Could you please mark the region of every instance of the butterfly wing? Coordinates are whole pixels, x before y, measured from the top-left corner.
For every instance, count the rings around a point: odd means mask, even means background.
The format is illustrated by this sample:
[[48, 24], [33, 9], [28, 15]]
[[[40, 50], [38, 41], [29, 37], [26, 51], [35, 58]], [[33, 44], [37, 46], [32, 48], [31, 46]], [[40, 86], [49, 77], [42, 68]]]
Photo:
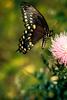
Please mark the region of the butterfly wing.
[[23, 20], [25, 24], [25, 30], [19, 41], [20, 41], [19, 47], [19, 51], [24, 53], [28, 53], [26, 52], [32, 48], [35, 43], [36, 45], [36, 42], [40, 40], [43, 36], [46, 37], [46, 36], [49, 32], [49, 28], [47, 24], [47, 23], [44, 18], [36, 8], [31, 5], [27, 3], [24, 3], [24, 5], [21, 5], [21, 9], [23, 17]]

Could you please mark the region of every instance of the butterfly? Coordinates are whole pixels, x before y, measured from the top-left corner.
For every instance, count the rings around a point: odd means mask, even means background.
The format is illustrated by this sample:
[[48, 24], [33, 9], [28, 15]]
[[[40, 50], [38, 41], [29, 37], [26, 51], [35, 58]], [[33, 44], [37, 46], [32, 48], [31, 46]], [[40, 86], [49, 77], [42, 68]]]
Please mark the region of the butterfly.
[[44, 45], [44, 42], [46, 39], [51, 33], [49, 29], [48, 25], [45, 19], [41, 13], [32, 5], [28, 3], [24, 2], [25, 3], [21, 4], [21, 10], [23, 17], [24, 24], [25, 28], [24, 32], [20, 38], [19, 41], [19, 46], [18, 51], [24, 53], [22, 54], [26, 54], [30, 49], [31, 51], [31, 49], [42, 37], [42, 49]]

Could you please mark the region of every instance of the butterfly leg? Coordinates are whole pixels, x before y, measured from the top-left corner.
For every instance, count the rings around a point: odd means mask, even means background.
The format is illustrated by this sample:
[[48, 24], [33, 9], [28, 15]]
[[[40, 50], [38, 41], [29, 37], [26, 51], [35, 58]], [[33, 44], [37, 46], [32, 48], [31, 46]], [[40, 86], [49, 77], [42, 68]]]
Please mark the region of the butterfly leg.
[[42, 41], [42, 49], [44, 49], [45, 45], [46, 36], [44, 34]]

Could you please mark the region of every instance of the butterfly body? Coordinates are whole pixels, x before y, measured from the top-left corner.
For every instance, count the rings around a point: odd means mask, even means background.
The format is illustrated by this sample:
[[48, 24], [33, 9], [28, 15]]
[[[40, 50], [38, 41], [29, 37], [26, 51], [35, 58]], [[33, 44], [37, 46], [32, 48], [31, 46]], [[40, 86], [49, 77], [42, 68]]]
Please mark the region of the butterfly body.
[[[19, 49], [17, 49], [21, 52], [23, 52], [23, 54], [27, 53], [27, 51], [28, 51], [42, 38], [43, 38], [43, 42], [44, 42], [45, 38], [50, 34], [49, 28], [46, 21], [39, 11], [34, 7], [32, 5], [25, 3], [22, 5], [21, 4], [21, 9], [23, 16], [23, 20], [25, 24], [25, 30], [20, 39], [19, 40]], [[43, 43], [41, 44], [43, 45]]]

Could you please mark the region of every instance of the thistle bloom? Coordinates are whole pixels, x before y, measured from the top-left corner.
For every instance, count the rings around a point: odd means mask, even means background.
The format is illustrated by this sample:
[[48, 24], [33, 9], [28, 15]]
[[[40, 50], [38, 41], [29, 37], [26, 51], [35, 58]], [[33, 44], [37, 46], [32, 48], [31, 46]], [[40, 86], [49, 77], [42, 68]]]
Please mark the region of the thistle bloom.
[[61, 31], [60, 35], [58, 35], [53, 39], [55, 40], [52, 39], [51, 51], [53, 55], [55, 58], [56, 59], [58, 60], [60, 64], [62, 64], [67, 65], [67, 34], [66, 36], [67, 33], [64, 32], [63, 34]]

